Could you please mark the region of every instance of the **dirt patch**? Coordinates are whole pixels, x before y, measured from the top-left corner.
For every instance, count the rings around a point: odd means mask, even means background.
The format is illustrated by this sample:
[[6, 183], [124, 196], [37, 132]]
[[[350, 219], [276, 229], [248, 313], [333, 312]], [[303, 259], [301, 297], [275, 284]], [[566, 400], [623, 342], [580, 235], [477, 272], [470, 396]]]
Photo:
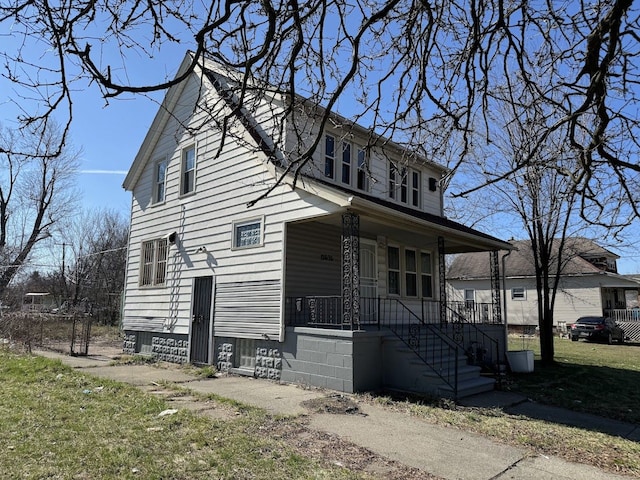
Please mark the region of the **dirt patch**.
[[[285, 419], [272, 417], [267, 417], [266, 422], [260, 425], [259, 429], [269, 431], [270, 437], [279, 439], [302, 455], [327, 465], [336, 465], [354, 472], [362, 472], [370, 474], [375, 478], [391, 480], [435, 480], [440, 478], [418, 469], [407, 466], [376, 454], [365, 448], [344, 440], [339, 436], [328, 433], [316, 431], [308, 426], [309, 417], [289, 418]], [[319, 408], [337, 409], [339, 413], [346, 413], [344, 406], [350, 404], [344, 400], [327, 396], [328, 402], [320, 404]]]
[[332, 394], [325, 397], [308, 400], [302, 403], [303, 406], [313, 413], [347, 414], [362, 414], [356, 402], [351, 397], [340, 394]]

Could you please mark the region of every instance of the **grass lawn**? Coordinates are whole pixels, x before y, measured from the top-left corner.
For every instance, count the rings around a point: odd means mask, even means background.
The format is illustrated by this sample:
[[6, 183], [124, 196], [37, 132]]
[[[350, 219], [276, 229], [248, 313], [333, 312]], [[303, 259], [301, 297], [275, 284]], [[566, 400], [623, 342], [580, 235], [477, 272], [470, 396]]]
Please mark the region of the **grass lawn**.
[[358, 474], [321, 459], [307, 458], [278, 438], [273, 438], [268, 427], [275, 421], [258, 409], [241, 409], [233, 419], [217, 420], [182, 410], [173, 415], [159, 416], [168, 407], [163, 399], [140, 391], [134, 387], [84, 375], [54, 361], [34, 356], [19, 356], [0, 351], [0, 478], [15, 479], [134, 479], [254, 478], [259, 479], [300, 478], [363, 478]]
[[[542, 368], [539, 361], [540, 355], [539, 340], [535, 338], [524, 342], [524, 348], [534, 351], [536, 361], [533, 373], [513, 375], [514, 384], [510, 387], [525, 394], [536, 401], [634, 423], [640, 424], [640, 344], [610, 345], [583, 341], [573, 342], [567, 339], [555, 338], [555, 355], [556, 365], [552, 367]], [[523, 348], [523, 339], [511, 337], [509, 350], [518, 350]]]
[[[270, 416], [263, 411], [213, 397], [201, 399], [233, 413], [217, 420], [182, 409], [172, 415], [158, 416], [169, 407], [165, 400], [131, 386], [96, 378], [45, 358], [13, 354], [0, 350], [0, 478], [105, 479], [155, 479], [246, 478], [259, 479], [312, 478], [317, 479], [369, 478], [372, 454], [338, 438], [320, 434], [307, 428], [305, 417], [281, 418]], [[572, 461], [594, 465], [607, 471], [640, 477], [640, 444], [622, 438], [506, 413], [498, 409], [464, 408], [447, 401], [405, 400], [395, 398], [361, 395], [354, 398], [360, 402], [374, 402], [396, 411], [403, 411], [429, 422], [484, 435], [497, 441], [528, 449], [534, 454], [553, 455]], [[538, 363], [533, 373], [513, 375], [507, 386], [537, 400], [638, 423], [640, 404], [640, 346], [590, 344], [557, 339], [556, 344], [556, 366], [543, 370]], [[385, 474], [385, 478], [402, 479], [425, 478], [425, 473], [394, 464], [394, 475]], [[525, 348], [539, 352], [536, 339], [525, 343]], [[510, 349], [522, 349], [522, 339], [514, 339]], [[181, 392], [181, 386], [166, 386]]]

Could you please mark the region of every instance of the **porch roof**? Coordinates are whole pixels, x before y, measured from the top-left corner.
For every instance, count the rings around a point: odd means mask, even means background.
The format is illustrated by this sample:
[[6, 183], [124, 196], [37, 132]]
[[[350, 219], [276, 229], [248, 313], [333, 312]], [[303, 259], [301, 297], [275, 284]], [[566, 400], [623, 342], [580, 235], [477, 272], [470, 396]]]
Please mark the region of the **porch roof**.
[[346, 210], [359, 214], [361, 218], [361, 230], [372, 230], [378, 234], [392, 238], [400, 232], [417, 238], [426, 236], [431, 237], [443, 236], [445, 243], [445, 253], [483, 252], [497, 250], [510, 250], [514, 247], [509, 243], [446, 218], [422, 211], [417, 210], [320, 180], [307, 177], [301, 181], [296, 186], [338, 204]]

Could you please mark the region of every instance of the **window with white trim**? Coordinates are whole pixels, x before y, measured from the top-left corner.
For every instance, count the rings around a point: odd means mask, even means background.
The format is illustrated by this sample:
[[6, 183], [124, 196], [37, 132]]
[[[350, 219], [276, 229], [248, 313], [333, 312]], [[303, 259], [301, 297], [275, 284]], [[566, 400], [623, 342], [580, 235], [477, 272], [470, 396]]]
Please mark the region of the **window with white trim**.
[[157, 286], [164, 285], [166, 281], [168, 250], [169, 251], [167, 238], [162, 238], [142, 242], [141, 253], [140, 286]]
[[347, 142], [342, 142], [342, 162], [341, 177], [342, 183], [349, 185], [351, 184], [351, 154], [352, 148], [351, 144]]
[[417, 297], [418, 293], [418, 281], [417, 260], [416, 251], [412, 249], [405, 249], [405, 295], [408, 297]]
[[235, 249], [239, 249], [257, 247], [263, 245], [263, 229], [262, 227], [263, 223], [262, 219], [252, 219], [250, 220], [242, 221], [233, 223], [233, 242], [232, 247]]
[[329, 135], [325, 135], [325, 168], [324, 173], [325, 177], [333, 179], [334, 178], [335, 160], [335, 137]]
[[419, 171], [414, 170], [410, 170], [411, 184], [411, 205], [415, 207], [420, 207], [421, 188], [421, 176]]
[[369, 180], [367, 170], [367, 156], [366, 151], [362, 149], [357, 149], [357, 176], [356, 185], [357, 189], [367, 192], [369, 189]]
[[399, 247], [389, 246], [387, 248], [388, 278], [388, 293], [391, 295], [400, 295], [400, 251]]
[[166, 173], [167, 167], [167, 160], [163, 160], [157, 162], [155, 166], [155, 173], [154, 196], [154, 203], [160, 203], [164, 202], [165, 198]]
[[511, 296], [512, 300], [515, 300], [522, 301], [526, 300], [526, 289], [523, 287], [513, 287], [511, 290]]
[[465, 306], [468, 308], [474, 308], [475, 302], [475, 290], [473, 289], [466, 289], [464, 290], [464, 294]]
[[400, 198], [399, 200], [403, 203], [407, 204], [408, 194], [408, 186], [407, 169], [403, 167], [400, 171], [401, 178], [400, 183]]
[[430, 253], [426, 252], [420, 252], [420, 264], [421, 286], [421, 293], [423, 298], [433, 298], [433, 276], [432, 257]]
[[421, 204], [422, 186], [421, 171], [399, 166], [393, 162], [389, 162], [389, 174], [388, 197], [401, 203], [420, 208]]
[[400, 172], [399, 173], [398, 168], [395, 163], [391, 162], [389, 164], [389, 174], [388, 195], [390, 199], [396, 199]]
[[195, 146], [191, 146], [183, 150], [182, 154], [181, 171], [181, 194], [184, 195], [194, 192], [195, 188], [196, 159], [195, 154]]

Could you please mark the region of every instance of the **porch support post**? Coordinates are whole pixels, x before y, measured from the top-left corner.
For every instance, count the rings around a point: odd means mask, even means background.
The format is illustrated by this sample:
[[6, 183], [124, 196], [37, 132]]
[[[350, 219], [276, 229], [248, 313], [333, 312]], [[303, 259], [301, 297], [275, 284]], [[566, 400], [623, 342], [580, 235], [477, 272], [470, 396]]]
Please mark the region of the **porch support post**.
[[355, 327], [360, 329], [360, 282], [359, 245], [359, 216], [351, 212], [345, 212], [342, 216], [342, 245], [341, 249], [342, 257], [342, 302], [343, 324], [348, 324], [351, 328]]
[[446, 277], [445, 252], [445, 245], [443, 237], [439, 236], [438, 239], [438, 257], [439, 279], [439, 305], [440, 303], [439, 313], [440, 323], [444, 325], [447, 321], [447, 314], [446, 310], [447, 306]]
[[500, 275], [499, 268], [498, 251], [492, 251], [490, 254], [490, 265], [491, 281], [492, 299], [493, 319], [494, 323], [502, 323], [501, 305], [500, 284]]

